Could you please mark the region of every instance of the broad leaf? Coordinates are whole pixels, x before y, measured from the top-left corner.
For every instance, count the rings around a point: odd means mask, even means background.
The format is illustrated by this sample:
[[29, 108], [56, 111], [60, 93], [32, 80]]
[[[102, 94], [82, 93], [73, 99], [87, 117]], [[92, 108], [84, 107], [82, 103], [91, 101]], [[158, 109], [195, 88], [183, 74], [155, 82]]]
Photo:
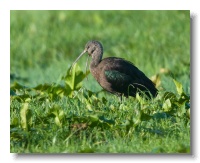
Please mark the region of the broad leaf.
[[171, 109], [172, 104], [171, 103], [170, 99], [168, 99], [163, 103], [163, 107], [164, 111], [170, 111]]
[[21, 125], [23, 129], [28, 130], [28, 129], [32, 122], [32, 113], [30, 109], [29, 108], [29, 104], [28, 103], [24, 103], [20, 111]]
[[174, 82], [176, 86], [177, 92], [180, 96], [183, 92], [183, 89], [182, 84], [177, 81], [173, 79]]
[[[79, 90], [81, 88], [83, 79], [89, 74], [89, 71], [84, 74], [83, 71], [81, 71], [80, 67], [76, 64], [75, 64], [72, 70], [68, 69], [66, 76], [62, 77], [62, 80], [63, 78], [66, 84], [66, 86], [69, 90], [67, 91], [71, 91], [71, 92], [75, 90]], [[71, 94], [70, 95], [71, 97]]]

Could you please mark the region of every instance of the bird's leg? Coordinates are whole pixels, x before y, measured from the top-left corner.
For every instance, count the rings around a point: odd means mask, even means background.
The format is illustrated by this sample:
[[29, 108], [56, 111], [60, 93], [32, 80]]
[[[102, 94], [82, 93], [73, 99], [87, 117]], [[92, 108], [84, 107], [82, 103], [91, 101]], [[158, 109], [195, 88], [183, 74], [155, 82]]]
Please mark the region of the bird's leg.
[[119, 97], [121, 104], [122, 102], [122, 98], [123, 94], [120, 94]]

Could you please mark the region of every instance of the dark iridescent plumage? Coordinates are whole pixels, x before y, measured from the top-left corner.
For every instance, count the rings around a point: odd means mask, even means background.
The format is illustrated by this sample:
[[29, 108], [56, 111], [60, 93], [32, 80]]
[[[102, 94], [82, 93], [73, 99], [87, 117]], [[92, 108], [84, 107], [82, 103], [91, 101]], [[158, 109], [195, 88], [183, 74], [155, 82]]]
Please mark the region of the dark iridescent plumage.
[[88, 52], [88, 55], [92, 57], [92, 60], [90, 64], [90, 71], [94, 77], [98, 82], [101, 86], [103, 88], [109, 92], [112, 93], [116, 94], [120, 96], [125, 95], [127, 98], [127, 96], [131, 96], [135, 97], [137, 91], [142, 92], [143, 92], [149, 97], [153, 96], [154, 98], [157, 94], [157, 89], [156, 89], [154, 84], [150, 79], [145, 76], [145, 74], [132, 64], [132, 63], [121, 58], [111, 57], [106, 58], [102, 60], [103, 52], [103, 48], [100, 42], [96, 41], [89, 41], [86, 45], [84, 50], [76, 60], [72, 66], [77, 62], [84, 53]]

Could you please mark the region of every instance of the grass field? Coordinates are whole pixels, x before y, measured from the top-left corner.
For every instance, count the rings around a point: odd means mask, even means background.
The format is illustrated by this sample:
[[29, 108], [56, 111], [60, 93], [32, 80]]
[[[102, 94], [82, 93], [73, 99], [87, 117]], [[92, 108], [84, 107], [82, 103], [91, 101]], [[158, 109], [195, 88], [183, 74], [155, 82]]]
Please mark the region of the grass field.
[[[190, 36], [190, 11], [185, 11], [10, 11], [10, 18], [10, 107], [10, 152], [15, 153], [190, 153]], [[85, 69], [86, 56], [81, 58], [70, 75], [69, 70], [72, 63], [84, 49], [86, 43], [93, 39], [102, 42], [104, 49], [104, 57], [112, 56], [121, 57], [132, 62], [150, 78], [156, 83], [159, 93], [155, 99], [147, 100], [139, 95], [135, 98], [123, 98], [122, 104], [117, 97], [104, 91]]]

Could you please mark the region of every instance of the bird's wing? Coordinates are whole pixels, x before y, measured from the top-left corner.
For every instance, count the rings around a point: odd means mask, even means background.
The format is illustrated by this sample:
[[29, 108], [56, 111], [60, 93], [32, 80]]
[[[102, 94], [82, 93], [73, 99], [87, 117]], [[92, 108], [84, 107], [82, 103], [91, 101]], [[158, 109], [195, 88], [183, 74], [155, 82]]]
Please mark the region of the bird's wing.
[[132, 78], [124, 73], [121, 72], [116, 70], [108, 70], [104, 71], [105, 76], [107, 80], [107, 82], [111, 83], [110, 88], [111, 86], [111, 89], [115, 92], [122, 93], [128, 89], [128, 87], [132, 82]]
[[107, 58], [107, 63], [104, 70], [105, 70], [105, 74], [108, 80], [117, 81], [117, 80], [122, 81], [131, 81], [129, 80], [135, 81], [133, 80], [137, 81], [140, 80], [145, 76], [143, 72], [141, 71], [135, 66], [132, 63], [121, 58], [117, 58], [111, 57], [113, 58]]
[[121, 83], [122, 83], [126, 81], [131, 81], [132, 80], [130, 76], [128, 75], [126, 75], [126, 74], [116, 70], [106, 70], [105, 73], [105, 75], [108, 81], [112, 82], [113, 84], [115, 81], [117, 85], [119, 81]]

